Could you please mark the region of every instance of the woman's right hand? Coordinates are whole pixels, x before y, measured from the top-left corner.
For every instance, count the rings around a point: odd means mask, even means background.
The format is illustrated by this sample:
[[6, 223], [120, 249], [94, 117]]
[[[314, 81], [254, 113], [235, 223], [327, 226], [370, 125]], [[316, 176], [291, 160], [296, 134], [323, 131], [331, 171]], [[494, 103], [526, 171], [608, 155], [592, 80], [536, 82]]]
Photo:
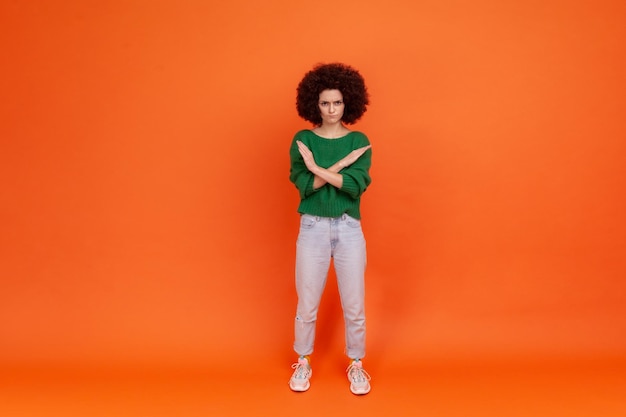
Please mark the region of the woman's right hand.
[[371, 144], [363, 147], [355, 149], [346, 156], [339, 161], [340, 170], [341, 169], [345, 168], [351, 165], [359, 159], [367, 150], [371, 148]]

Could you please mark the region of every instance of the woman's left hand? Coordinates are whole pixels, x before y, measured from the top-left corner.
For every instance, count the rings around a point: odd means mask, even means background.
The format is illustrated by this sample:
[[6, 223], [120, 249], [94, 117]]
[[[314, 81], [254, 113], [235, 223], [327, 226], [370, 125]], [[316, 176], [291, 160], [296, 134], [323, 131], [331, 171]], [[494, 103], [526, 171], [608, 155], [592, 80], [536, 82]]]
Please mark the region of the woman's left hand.
[[310, 150], [303, 142], [297, 140], [298, 149], [308, 170], [312, 172], [312, 173], [316, 173], [319, 168], [314, 159], [313, 153]]

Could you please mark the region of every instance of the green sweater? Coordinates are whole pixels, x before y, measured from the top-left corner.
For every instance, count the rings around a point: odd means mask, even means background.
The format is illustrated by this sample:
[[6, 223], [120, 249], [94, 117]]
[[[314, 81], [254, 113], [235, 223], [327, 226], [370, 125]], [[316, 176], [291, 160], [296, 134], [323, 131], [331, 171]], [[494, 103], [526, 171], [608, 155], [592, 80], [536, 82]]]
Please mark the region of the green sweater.
[[299, 213], [325, 217], [339, 217], [345, 213], [357, 219], [361, 219], [360, 210], [360, 198], [371, 182], [369, 171], [371, 164], [371, 149], [367, 150], [357, 161], [339, 172], [343, 177], [343, 184], [340, 190], [330, 184], [326, 184], [316, 190], [313, 189], [314, 176], [307, 168], [298, 150], [296, 141], [301, 141], [312, 151], [315, 161], [320, 167], [328, 168], [350, 153], [354, 149], [369, 145], [369, 140], [363, 133], [354, 131], [340, 138], [328, 139], [319, 136], [310, 130], [303, 130], [296, 133], [290, 148], [291, 167], [290, 172], [290, 181], [294, 183], [299, 192], [301, 200], [298, 209]]

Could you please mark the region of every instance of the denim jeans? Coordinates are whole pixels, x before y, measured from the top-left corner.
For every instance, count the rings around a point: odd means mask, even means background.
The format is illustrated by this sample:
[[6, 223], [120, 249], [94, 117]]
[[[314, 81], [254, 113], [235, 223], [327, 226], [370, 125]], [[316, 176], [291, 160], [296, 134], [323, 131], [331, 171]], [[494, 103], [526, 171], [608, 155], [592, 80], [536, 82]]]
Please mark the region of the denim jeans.
[[321, 217], [303, 214], [300, 220], [300, 228], [297, 241], [296, 260], [296, 288], [298, 299], [295, 323], [295, 335], [294, 350], [300, 355], [308, 355], [313, 352], [317, 314], [332, 258], [335, 269], [345, 324], [346, 353], [351, 359], [363, 358], [365, 354], [365, 333], [364, 277], [366, 265], [366, 245], [360, 221], [345, 214], [337, 218]]

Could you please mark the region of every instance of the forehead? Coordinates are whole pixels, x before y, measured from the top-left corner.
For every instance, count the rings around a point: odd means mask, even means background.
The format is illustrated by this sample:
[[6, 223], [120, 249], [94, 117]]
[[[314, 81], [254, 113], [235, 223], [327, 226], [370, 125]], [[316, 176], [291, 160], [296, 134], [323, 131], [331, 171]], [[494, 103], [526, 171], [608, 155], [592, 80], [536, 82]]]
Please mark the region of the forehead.
[[339, 90], [335, 89], [326, 89], [328, 90], [323, 90], [319, 95], [319, 99], [322, 101], [339, 101], [343, 100], [343, 96], [341, 92]]

